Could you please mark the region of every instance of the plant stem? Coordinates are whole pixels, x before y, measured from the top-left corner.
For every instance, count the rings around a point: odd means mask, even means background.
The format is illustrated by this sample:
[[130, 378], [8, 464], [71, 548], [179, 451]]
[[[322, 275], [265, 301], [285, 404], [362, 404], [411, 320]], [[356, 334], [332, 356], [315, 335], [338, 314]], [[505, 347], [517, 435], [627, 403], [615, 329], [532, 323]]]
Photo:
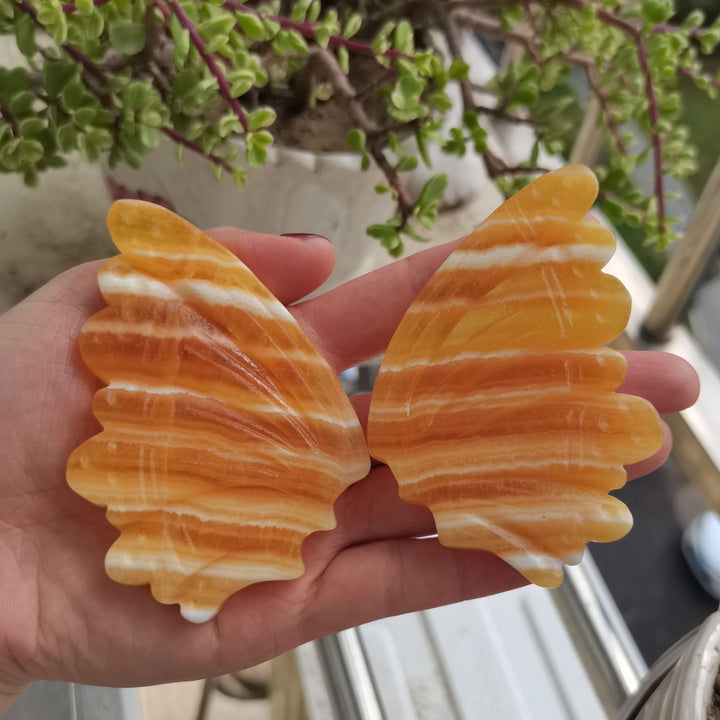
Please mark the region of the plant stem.
[[504, 121], [520, 124], [532, 124], [533, 120], [531, 116], [524, 117], [518, 114], [505, 111], [498, 107], [491, 107], [476, 104], [475, 109], [478, 113], [491, 116]]
[[660, 236], [665, 235], [665, 202], [663, 182], [663, 168], [662, 143], [659, 131], [659, 112], [655, 90], [650, 71], [646, 46], [643, 37], [639, 35], [635, 38], [639, 63], [646, 80], [646, 88], [651, 137], [654, 159], [654, 173], [655, 195], [658, 205], [658, 232]]
[[[70, 57], [82, 66], [84, 71], [101, 83], [104, 88], [107, 84], [107, 80], [103, 72], [88, 58], [77, 48], [69, 42], [65, 42], [61, 46], [67, 53]], [[15, 4], [24, 12], [29, 15], [36, 25], [44, 30], [46, 27], [39, 22], [37, 12], [33, 6], [26, 0], [15, 0]]]
[[[692, 71], [688, 69], [683, 67], [679, 67], [678, 71], [681, 75], [690, 79], [697, 80], [696, 75]], [[707, 78], [708, 82], [715, 87], [720, 88], [720, 80], [713, 78]]]
[[[291, 29], [296, 31], [306, 39], [316, 40], [315, 24], [308, 22], [296, 22], [287, 17], [263, 13], [237, 0], [225, 0], [222, 6], [226, 9], [254, 14], [261, 18], [276, 22], [284, 29]], [[351, 53], [370, 56], [380, 55], [392, 59], [398, 59], [413, 60], [411, 56], [391, 48], [381, 53], [377, 53], [369, 44], [349, 39], [334, 34], [329, 37], [328, 45], [333, 48], [344, 47]]]
[[[663, 177], [662, 141], [659, 130], [659, 122], [660, 118], [654, 84], [648, 60], [647, 46], [638, 26], [631, 21], [593, 4], [597, 17], [607, 25], [618, 29], [633, 40], [636, 46], [636, 52], [640, 69], [645, 81], [645, 90], [648, 103], [648, 114], [650, 126], [651, 145], [653, 153], [654, 165], [654, 193], [658, 206], [658, 233], [662, 236], [666, 233], [665, 220], [666, 216]], [[576, 9], [582, 9], [588, 6], [587, 0], [557, 0], [559, 4]]]
[[584, 67], [583, 70], [593, 93], [597, 99], [604, 115], [608, 126], [612, 134], [618, 149], [623, 155], [627, 155], [627, 148], [623, 139], [619, 128], [613, 116], [607, 97], [603, 91], [597, 75], [597, 71], [593, 68]]
[[537, 166], [526, 166], [522, 165], [510, 166], [506, 164], [504, 160], [490, 150], [486, 150], [483, 156], [488, 172], [489, 178], [494, 179], [502, 176], [528, 174], [544, 174], [550, 171], [549, 169]]
[[215, 164], [220, 166], [224, 169], [229, 172], [233, 169], [224, 159], [211, 153], [206, 153], [203, 149], [200, 144], [184, 136], [176, 130], [168, 126], [163, 126], [162, 131], [165, 135], [178, 144], [183, 146], [209, 159]]
[[[224, 74], [211, 54], [207, 52], [204, 42], [192, 21], [184, 11], [177, 0], [170, 0], [168, 4], [172, 13], [174, 14], [181, 26], [189, 32], [190, 39], [211, 73], [217, 81], [220, 92], [224, 97], [239, 120], [244, 130], [248, 131], [248, 122], [247, 115], [238, 101], [233, 95], [229, 84]], [[156, 5], [167, 18], [163, 10], [167, 11], [162, 2], [157, 2]]]
[[600, 189], [598, 192], [598, 198], [610, 200], [618, 204], [627, 212], [631, 212], [640, 216], [641, 222], [645, 223], [648, 219], [647, 215], [638, 208], [631, 205], [626, 202], [614, 192], [607, 190]]
[[402, 221], [401, 229], [405, 226], [412, 212], [413, 203], [407, 194], [399, 175], [386, 156], [383, 149], [384, 134], [368, 116], [352, 85], [340, 66], [337, 59], [333, 53], [326, 49], [318, 47], [313, 47], [310, 52], [308, 59], [308, 66], [316, 64], [326, 77], [340, 97], [346, 102], [350, 113], [357, 127], [361, 129], [368, 138], [367, 147], [370, 154], [387, 179], [389, 184], [397, 192], [398, 206]]

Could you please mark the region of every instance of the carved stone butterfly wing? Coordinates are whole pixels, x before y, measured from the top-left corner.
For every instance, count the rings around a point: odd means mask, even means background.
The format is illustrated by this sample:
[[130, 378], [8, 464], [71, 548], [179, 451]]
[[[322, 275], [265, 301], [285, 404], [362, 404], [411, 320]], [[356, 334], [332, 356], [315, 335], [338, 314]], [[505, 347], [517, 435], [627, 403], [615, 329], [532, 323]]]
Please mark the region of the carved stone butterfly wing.
[[562, 581], [562, 565], [578, 563], [588, 540], [609, 541], [622, 537], [631, 527], [632, 517], [624, 504], [606, 493], [625, 483], [624, 465], [646, 458], [661, 447], [662, 431], [655, 409], [643, 399], [614, 392], [625, 378], [625, 358], [604, 346], [626, 328], [631, 299], [618, 279], [601, 272], [614, 250], [614, 238], [608, 229], [585, 217], [597, 194], [597, 184], [592, 172], [580, 166], [570, 166], [539, 178], [507, 201], [451, 254], [412, 303], [389, 344], [374, 388], [368, 426], [370, 455], [388, 464], [397, 478], [404, 501], [429, 506], [435, 518], [440, 541], [447, 546], [488, 550], [502, 557], [535, 584], [554, 587]]
[[119, 201], [111, 209], [107, 223], [121, 254], [104, 264], [98, 278], [108, 307], [88, 320], [80, 334], [80, 351], [90, 370], [107, 384], [94, 398], [93, 411], [105, 430], [80, 446], [69, 459], [67, 475], [70, 486], [93, 503], [107, 507], [107, 518], [121, 533], [107, 554], [106, 569], [111, 578], [126, 584], [150, 584], [154, 596], [163, 603], [179, 603], [184, 617], [197, 621], [209, 619], [230, 594], [256, 581], [299, 577], [304, 569], [299, 547], [310, 532], [335, 527], [333, 503], [344, 488], [368, 474], [369, 460], [361, 426], [338, 380], [306, 334], [287, 311], [237, 257], [190, 224], [165, 209], [143, 202]]

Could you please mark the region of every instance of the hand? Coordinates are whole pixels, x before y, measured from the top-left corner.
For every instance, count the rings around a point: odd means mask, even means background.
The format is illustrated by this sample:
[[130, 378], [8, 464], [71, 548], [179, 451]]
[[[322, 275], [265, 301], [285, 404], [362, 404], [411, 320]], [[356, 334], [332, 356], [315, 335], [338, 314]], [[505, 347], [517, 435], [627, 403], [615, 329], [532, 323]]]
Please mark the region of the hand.
[[[525, 583], [517, 573], [492, 554], [446, 549], [435, 540], [412, 539], [435, 532], [430, 511], [400, 502], [392, 473], [384, 466], [375, 467], [365, 479], [348, 489], [336, 503], [337, 529], [312, 535], [302, 547], [307, 571], [299, 580], [258, 583], [233, 595], [213, 621], [197, 626], [183, 620], [176, 607], [159, 605], [145, 587], [119, 586], [104, 574], [104, 555], [118, 533], [106, 520], [104, 511], [71, 492], [64, 479], [69, 452], [99, 429], [90, 411], [92, 395], [100, 385], [81, 363], [75, 341], [85, 319], [105, 305], [96, 284], [97, 262], [64, 273], [0, 319], [0, 432], [3, 439], [0, 460], [0, 710], [34, 680], [44, 678], [108, 685], [131, 686], [210, 676], [253, 665], [304, 642], [376, 618], [503, 591]], [[337, 372], [382, 352], [411, 300], [454, 245], [429, 250], [359, 279], [318, 298], [294, 305], [291, 310]], [[286, 305], [294, 302], [319, 286], [333, 265], [333, 249], [325, 240], [264, 236], [222, 228], [213, 234], [241, 257]], [[627, 353], [629, 372], [622, 391], [645, 395], [662, 413], [678, 410], [692, 404], [698, 393], [697, 377], [687, 363], [669, 354]], [[650, 471], [666, 458], [670, 445], [669, 433], [663, 449], [652, 459], [629, 469], [630, 478]], [[369, 397], [352, 398], [362, 423], [366, 420]]]

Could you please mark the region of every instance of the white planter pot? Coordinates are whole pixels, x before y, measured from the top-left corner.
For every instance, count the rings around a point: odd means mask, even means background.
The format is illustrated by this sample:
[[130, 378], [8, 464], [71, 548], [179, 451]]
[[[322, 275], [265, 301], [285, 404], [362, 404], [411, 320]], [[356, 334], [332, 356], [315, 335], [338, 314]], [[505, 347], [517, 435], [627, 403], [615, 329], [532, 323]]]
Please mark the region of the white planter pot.
[[219, 184], [214, 180], [210, 161], [188, 150], [183, 162], [178, 164], [172, 142], [163, 141], [156, 150], [143, 157], [141, 169], [135, 170], [124, 164], [106, 172], [110, 179], [134, 193], [140, 191], [165, 198], [177, 212], [199, 227], [231, 226], [271, 234], [296, 233], [314, 233], [328, 237], [336, 249], [336, 268], [322, 290], [327, 290], [389, 262], [391, 258], [377, 240], [368, 237], [365, 232], [368, 225], [384, 221], [394, 214], [394, 204], [389, 195], [376, 195], [374, 187], [385, 179], [374, 166], [364, 173], [360, 169], [360, 157], [352, 153], [315, 153], [292, 149], [271, 147], [266, 166], [249, 171], [247, 187], [239, 190], [226, 174]]
[[707, 720], [716, 680], [720, 667], [720, 610], [709, 617], [698, 630], [675, 645], [657, 661], [634, 696], [624, 705], [616, 720]]

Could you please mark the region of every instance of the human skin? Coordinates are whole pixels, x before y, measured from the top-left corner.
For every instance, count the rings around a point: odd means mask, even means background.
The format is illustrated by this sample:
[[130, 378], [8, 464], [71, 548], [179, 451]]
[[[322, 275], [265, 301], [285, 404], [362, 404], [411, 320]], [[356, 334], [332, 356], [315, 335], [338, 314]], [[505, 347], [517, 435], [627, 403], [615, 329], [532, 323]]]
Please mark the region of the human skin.
[[[105, 511], [75, 494], [65, 483], [65, 465], [72, 450], [100, 429], [90, 410], [92, 396], [101, 384], [80, 361], [76, 340], [83, 322], [105, 305], [97, 287], [98, 263], [89, 263], [61, 275], [0, 318], [0, 437], [0, 499], [0, 710], [8, 706], [35, 679], [52, 679], [102, 685], [135, 686], [217, 675], [256, 664], [304, 642], [373, 619], [500, 592], [525, 584], [521, 575], [488, 553], [444, 548], [434, 539], [415, 539], [435, 532], [430, 511], [401, 502], [389, 468], [376, 464], [366, 478], [349, 488], [336, 503], [337, 529], [311, 535], [302, 546], [307, 572], [297, 580], [259, 583], [234, 594], [212, 621], [196, 626], [182, 619], [176, 607], [154, 602], [148, 588], [118, 585], [105, 576], [104, 555], [118, 533], [105, 519]], [[428, 250], [370, 274], [315, 299], [293, 304], [324, 282], [334, 263], [333, 247], [324, 239], [266, 236], [221, 227], [211, 233], [238, 255], [292, 312], [336, 372], [382, 353], [410, 302], [456, 243]], [[645, 396], [663, 414], [692, 405], [698, 394], [698, 380], [690, 365], [673, 355], [651, 352], [629, 352], [627, 377], [620, 391]], [[670, 438], [667, 430], [663, 447], [653, 458], [628, 468], [629, 479], [646, 473], [658, 466], [669, 454]], [[361, 423], [366, 423], [369, 396], [352, 398]]]

